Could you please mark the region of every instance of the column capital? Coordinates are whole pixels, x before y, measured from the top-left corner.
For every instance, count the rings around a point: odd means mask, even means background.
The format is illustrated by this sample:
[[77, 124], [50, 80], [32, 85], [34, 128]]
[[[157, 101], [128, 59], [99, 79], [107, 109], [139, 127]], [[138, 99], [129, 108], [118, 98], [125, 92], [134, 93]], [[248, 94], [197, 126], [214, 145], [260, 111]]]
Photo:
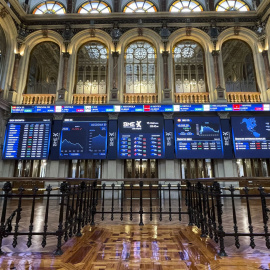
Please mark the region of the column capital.
[[214, 50], [213, 49], [212, 54], [213, 57], [221, 55], [220, 54], [220, 50]]
[[262, 53], [263, 58], [264, 57], [268, 57], [268, 50], [263, 50]]
[[166, 50], [167, 51], [162, 51], [162, 56], [164, 57], [168, 57], [169, 56], [169, 52]]
[[63, 52], [62, 54], [64, 58], [69, 58], [70, 57], [70, 53], [68, 52]]
[[15, 56], [15, 60], [20, 60], [21, 58], [21, 57], [20, 53], [16, 53]]
[[112, 56], [118, 58], [119, 56], [119, 52], [118, 51], [114, 51], [113, 53], [112, 51]]

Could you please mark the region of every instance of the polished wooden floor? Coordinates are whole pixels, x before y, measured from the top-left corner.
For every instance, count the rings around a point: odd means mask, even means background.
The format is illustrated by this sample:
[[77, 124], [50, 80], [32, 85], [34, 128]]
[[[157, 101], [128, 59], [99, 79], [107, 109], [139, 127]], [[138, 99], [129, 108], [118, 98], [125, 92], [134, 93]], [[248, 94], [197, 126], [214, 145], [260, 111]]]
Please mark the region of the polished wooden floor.
[[[121, 222], [118, 215], [113, 222], [109, 217], [102, 222], [97, 215], [96, 226], [88, 226], [83, 229], [83, 236], [69, 240], [63, 247], [64, 254], [58, 257], [51, 254], [56, 245], [56, 237], [48, 237], [48, 243], [45, 249], [40, 248], [41, 237], [33, 237], [33, 245], [27, 250], [26, 245], [26, 237], [22, 236], [17, 247], [13, 249], [11, 245], [13, 238], [5, 238], [3, 247], [4, 255], [0, 256], [0, 269], [14, 269], [18, 270], [25, 269], [106, 269], [187, 269], [265, 269], [270, 269], [270, 251], [266, 248], [264, 239], [255, 239], [256, 246], [254, 250], [249, 247], [249, 237], [242, 237], [240, 241], [241, 245], [240, 249], [235, 249], [233, 237], [225, 239], [227, 257], [218, 257], [218, 246], [210, 239], [201, 238], [199, 230], [195, 227], [187, 227], [185, 217], [180, 224], [176, 216], [171, 223], [165, 214], [162, 223], [156, 218], [151, 222], [145, 220], [145, 226], [138, 226], [138, 217], [134, 217], [134, 221], [129, 221], [128, 217]], [[237, 204], [239, 229], [247, 230], [247, 225], [244, 201], [239, 200]], [[254, 200], [251, 203], [254, 220], [254, 230], [261, 225], [259, 215], [260, 204]], [[223, 225], [229, 229], [232, 224], [231, 220], [230, 201], [224, 200], [224, 214], [229, 222]], [[42, 225], [44, 202], [40, 201], [36, 206], [40, 215], [35, 216], [37, 224]], [[50, 224], [56, 223], [56, 216], [52, 213], [58, 211], [59, 202], [55, 202], [52, 209]], [[21, 226], [29, 226], [26, 220]], [[31, 202], [25, 202], [25, 207]]]
[[229, 256], [225, 257], [221, 257], [217, 256], [217, 246], [209, 239], [200, 238], [200, 231], [194, 227], [190, 227], [174, 225], [169, 226], [161, 225], [146, 225], [142, 227], [135, 225], [101, 225], [94, 227], [85, 227], [83, 231], [83, 236], [79, 238], [75, 238], [66, 243], [64, 247], [64, 254], [59, 257], [46, 253], [28, 253], [24, 252], [16, 253], [6, 253], [0, 257], [0, 269], [75, 269], [149, 269], [161, 269], [165, 270], [170, 269], [235, 269], [239, 270], [250, 269], [270, 269], [270, 256], [269, 252], [261, 252], [255, 253], [248, 251], [242, 252], [242, 254], [235, 254], [232, 247], [227, 249]]

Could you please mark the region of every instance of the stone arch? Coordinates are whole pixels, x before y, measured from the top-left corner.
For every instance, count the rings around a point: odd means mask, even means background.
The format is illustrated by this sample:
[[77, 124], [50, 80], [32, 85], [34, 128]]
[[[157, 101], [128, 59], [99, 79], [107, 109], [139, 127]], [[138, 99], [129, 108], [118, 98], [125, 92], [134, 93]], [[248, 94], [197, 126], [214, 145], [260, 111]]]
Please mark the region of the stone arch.
[[0, 25], [3, 30], [5, 36], [6, 46], [6, 54], [3, 73], [2, 75], [2, 79], [0, 83], [0, 89], [4, 90], [4, 98], [7, 98], [9, 89], [11, 87], [11, 83], [13, 74], [13, 69], [15, 57], [15, 53], [17, 53], [17, 42], [16, 44], [17, 31], [16, 27], [10, 15], [8, 13], [4, 18], [0, 17]]
[[[124, 67], [124, 56], [126, 47], [133, 42], [139, 41], [145, 41], [151, 44], [156, 50], [157, 59], [156, 62], [156, 82], [159, 87], [157, 92], [159, 98], [159, 102], [161, 102], [161, 90], [163, 90], [163, 74], [162, 69], [163, 63], [161, 54], [164, 49], [164, 45], [163, 44], [160, 36], [155, 32], [149, 29], [142, 28], [142, 35], [139, 35], [137, 27], [133, 29], [128, 31], [122, 35], [117, 46], [116, 50], [120, 53], [118, 69], [118, 74], [123, 73]], [[120, 101], [122, 101], [124, 85], [124, 80], [125, 80], [124, 76], [119, 76], [118, 81], [119, 81], [119, 85]]]
[[[223, 31], [218, 37], [218, 41], [216, 45], [217, 49], [221, 51], [222, 45], [226, 41], [234, 39], [238, 39], [244, 41], [251, 48], [253, 55], [253, 59], [255, 68], [256, 78], [257, 83], [259, 92], [261, 92], [263, 102], [267, 100], [266, 88], [265, 71], [263, 62], [262, 53], [263, 49], [262, 45], [259, 41], [258, 37], [256, 33], [248, 29], [243, 27], [239, 27], [236, 33], [235, 28], [232, 27]], [[220, 55], [220, 74], [221, 80], [224, 86], [224, 73], [222, 59], [222, 55]]]
[[214, 46], [209, 35], [201, 30], [196, 28], [191, 28], [191, 32], [188, 36], [185, 27], [174, 32], [170, 35], [169, 40], [167, 47], [170, 53], [170, 57], [168, 62], [170, 78], [169, 79], [172, 83], [171, 89], [175, 89], [174, 81], [173, 62], [172, 55], [173, 47], [180, 42], [185, 40], [189, 40], [194, 41], [199, 44], [202, 48], [204, 52], [205, 60], [205, 69], [206, 77], [209, 93], [209, 97], [210, 101], [214, 100], [215, 81], [214, 72], [214, 67], [213, 58], [211, 53], [214, 49]]
[[[80, 47], [84, 44], [88, 42], [94, 41], [99, 42], [105, 45], [108, 49], [108, 53], [109, 57], [108, 62], [108, 82], [107, 89], [111, 89], [112, 67], [111, 54], [114, 49], [113, 50], [114, 47], [111, 36], [105, 32], [101, 30], [95, 29], [91, 31], [93, 31], [92, 33], [89, 29], [80, 32], [73, 37], [68, 47], [68, 51], [70, 54], [70, 58], [68, 71], [69, 77], [68, 75], [69, 80], [67, 83], [68, 96], [68, 100], [71, 104], [72, 100], [72, 95], [75, 82], [75, 78], [77, 58], [77, 54]], [[90, 35], [92, 34], [93, 36]]]
[[[22, 58], [20, 62], [19, 77], [18, 86], [19, 86], [18, 91], [17, 103], [20, 103], [25, 85], [26, 85], [27, 75], [29, 64], [30, 56], [31, 52], [35, 46], [43, 42], [48, 42], [48, 41], [56, 43], [59, 47], [60, 51], [60, 53], [65, 51], [64, 46], [63, 39], [61, 35], [54, 31], [48, 30], [39, 30], [27, 36], [24, 43], [21, 48], [20, 52], [22, 56]], [[62, 60], [60, 56], [60, 58], [57, 87], [58, 90], [60, 86], [60, 82], [61, 74], [60, 70], [62, 70]]]

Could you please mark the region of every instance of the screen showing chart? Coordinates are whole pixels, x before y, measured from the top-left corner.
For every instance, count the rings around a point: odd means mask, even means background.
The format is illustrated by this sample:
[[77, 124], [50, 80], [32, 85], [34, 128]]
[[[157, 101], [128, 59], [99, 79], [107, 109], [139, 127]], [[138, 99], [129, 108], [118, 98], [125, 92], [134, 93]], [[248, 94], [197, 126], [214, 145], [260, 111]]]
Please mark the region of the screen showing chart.
[[234, 148], [235, 158], [270, 158], [270, 117], [257, 117], [251, 116], [253, 117], [231, 117], [231, 121], [233, 137]]
[[24, 160], [46, 159], [48, 158], [49, 146], [51, 131], [51, 119], [43, 119], [39, 120], [35, 119], [9, 119], [7, 126], [4, 146], [3, 155], [3, 159], [20, 159]]
[[130, 118], [119, 118], [118, 123], [118, 158], [123, 159], [129, 158], [132, 159], [157, 159], [165, 157], [164, 148], [165, 147], [164, 140], [164, 121], [162, 117], [138, 117], [134, 118], [128, 117]]
[[60, 143], [60, 159], [105, 159], [107, 152], [107, 121], [73, 121], [73, 119], [64, 119], [62, 127]]
[[175, 132], [175, 136], [176, 158], [223, 158], [223, 148], [221, 136], [220, 119], [217, 117], [194, 117], [186, 118], [178, 117], [174, 119]]

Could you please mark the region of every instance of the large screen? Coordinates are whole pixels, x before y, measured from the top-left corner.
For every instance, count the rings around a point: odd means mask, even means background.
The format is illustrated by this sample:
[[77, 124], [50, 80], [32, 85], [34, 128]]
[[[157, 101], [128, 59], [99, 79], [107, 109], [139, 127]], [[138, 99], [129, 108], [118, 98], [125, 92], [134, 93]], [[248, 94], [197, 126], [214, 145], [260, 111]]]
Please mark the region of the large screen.
[[62, 126], [60, 142], [59, 155], [59, 159], [105, 159], [107, 152], [107, 121], [90, 121], [88, 120], [82, 121], [70, 119], [64, 119]]
[[270, 158], [270, 117], [257, 117], [251, 116], [253, 117], [231, 117], [231, 121], [233, 136], [234, 150], [235, 154], [235, 158]]
[[164, 148], [165, 147], [164, 140], [164, 122], [163, 117], [128, 117], [118, 118], [118, 158], [123, 159], [131, 158], [132, 159], [139, 159], [143, 158], [148, 159], [156, 159], [165, 157]]
[[6, 130], [4, 147], [3, 152], [3, 159], [26, 159], [30, 160], [41, 159], [47, 159], [48, 157], [49, 146], [51, 130], [51, 119], [9, 119]]
[[194, 158], [223, 158], [223, 149], [221, 135], [220, 121], [219, 117], [177, 117], [174, 118], [175, 136], [176, 157], [185, 159]]

